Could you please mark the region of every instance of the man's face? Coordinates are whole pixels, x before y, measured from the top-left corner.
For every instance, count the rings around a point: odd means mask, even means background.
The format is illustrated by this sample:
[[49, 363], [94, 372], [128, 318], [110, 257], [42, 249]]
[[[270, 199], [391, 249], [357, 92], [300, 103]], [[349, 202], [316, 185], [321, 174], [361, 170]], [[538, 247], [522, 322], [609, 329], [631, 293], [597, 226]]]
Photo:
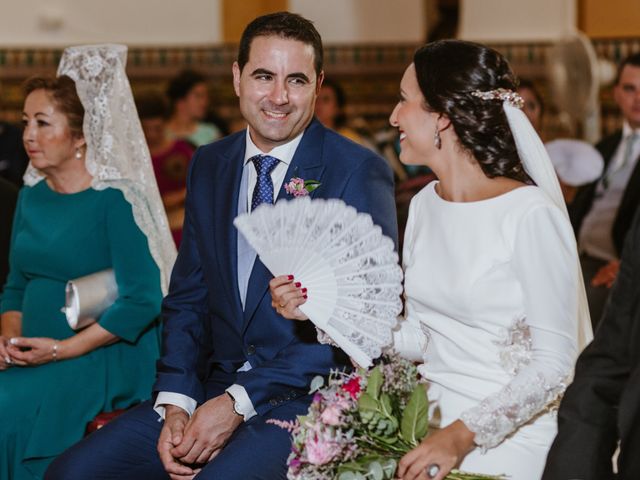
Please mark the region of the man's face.
[[626, 65], [621, 72], [619, 81], [614, 88], [614, 98], [622, 112], [624, 117], [633, 129], [640, 128], [640, 67], [632, 65]]
[[321, 85], [323, 74], [316, 75], [314, 64], [314, 51], [312, 46], [296, 40], [286, 39], [275, 36], [258, 36], [252, 40], [248, 61], [241, 72], [237, 62], [233, 64], [234, 89], [239, 98], [241, 113], [248, 123], [252, 140], [263, 152], [268, 152], [278, 145], [284, 144], [293, 139], [307, 127], [313, 117], [315, 101]]

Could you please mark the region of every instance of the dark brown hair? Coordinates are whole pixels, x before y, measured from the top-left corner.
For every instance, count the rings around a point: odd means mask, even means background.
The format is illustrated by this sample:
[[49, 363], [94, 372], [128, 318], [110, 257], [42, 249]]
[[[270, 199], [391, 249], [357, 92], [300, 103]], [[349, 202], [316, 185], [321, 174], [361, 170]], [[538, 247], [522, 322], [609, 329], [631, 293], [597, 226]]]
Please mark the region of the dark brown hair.
[[430, 43], [421, 48], [415, 53], [414, 62], [418, 83], [426, 102], [425, 109], [445, 115], [449, 119], [462, 147], [473, 155], [488, 178], [502, 176], [529, 183], [533, 183], [525, 172], [517, 151], [516, 145], [501, 102], [496, 100], [484, 100], [471, 94], [475, 91], [485, 92], [501, 88], [516, 91], [516, 78], [505, 58], [496, 51], [480, 44], [457, 40], [443, 40]]
[[77, 94], [75, 83], [70, 77], [64, 75], [59, 77], [32, 77], [25, 82], [23, 88], [25, 98], [31, 93], [37, 90], [44, 90], [50, 97], [58, 110], [66, 116], [69, 127], [73, 136], [79, 138], [84, 137], [83, 130], [84, 109], [80, 100]]
[[259, 36], [275, 36], [286, 39], [296, 40], [313, 47], [314, 51], [314, 65], [317, 76], [323, 70], [323, 47], [321, 38], [314, 26], [312, 22], [297, 14], [286, 12], [279, 12], [261, 16], [252, 21], [245, 29], [241, 37], [237, 61], [241, 72], [249, 59], [250, 50], [253, 39]]

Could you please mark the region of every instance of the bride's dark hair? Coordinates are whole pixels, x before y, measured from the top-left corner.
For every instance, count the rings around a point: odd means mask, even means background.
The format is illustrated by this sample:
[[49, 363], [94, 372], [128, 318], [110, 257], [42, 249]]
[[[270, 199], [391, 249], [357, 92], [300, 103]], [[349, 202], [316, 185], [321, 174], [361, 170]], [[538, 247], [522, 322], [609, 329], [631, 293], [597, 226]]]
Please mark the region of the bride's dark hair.
[[414, 62], [418, 83], [426, 102], [425, 106], [427, 110], [445, 115], [449, 120], [463, 148], [471, 153], [478, 162], [484, 173], [489, 178], [503, 176], [529, 183], [533, 183], [525, 172], [518, 155], [514, 139], [500, 100], [484, 100], [470, 94], [475, 91], [489, 91], [501, 88], [515, 91], [517, 83], [516, 78], [505, 58], [494, 50], [479, 44], [457, 40], [443, 40], [430, 43], [419, 49], [414, 56]]

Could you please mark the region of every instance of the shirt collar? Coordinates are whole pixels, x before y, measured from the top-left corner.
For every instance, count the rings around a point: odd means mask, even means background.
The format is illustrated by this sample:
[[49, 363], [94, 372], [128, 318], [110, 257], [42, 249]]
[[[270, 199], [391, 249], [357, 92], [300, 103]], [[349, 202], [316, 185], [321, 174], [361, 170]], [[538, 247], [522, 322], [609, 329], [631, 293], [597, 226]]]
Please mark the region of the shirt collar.
[[289, 165], [303, 136], [304, 131], [290, 141], [282, 145], [277, 146], [267, 153], [260, 150], [255, 144], [251, 138], [250, 131], [250, 127], [247, 127], [246, 132], [246, 144], [244, 162], [244, 166], [254, 155], [269, 155], [274, 157], [285, 164]]
[[622, 137], [623, 139], [627, 139], [628, 137], [634, 133], [638, 135], [640, 135], [640, 129], [632, 129], [628, 122], [624, 119], [622, 130]]

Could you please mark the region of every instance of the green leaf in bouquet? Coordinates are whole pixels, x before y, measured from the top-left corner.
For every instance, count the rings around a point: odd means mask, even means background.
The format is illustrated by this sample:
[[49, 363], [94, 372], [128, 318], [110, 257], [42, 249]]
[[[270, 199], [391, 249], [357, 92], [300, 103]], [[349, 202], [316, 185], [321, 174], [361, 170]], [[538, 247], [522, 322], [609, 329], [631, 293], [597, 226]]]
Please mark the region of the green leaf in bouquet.
[[315, 376], [311, 382], [310, 387], [310, 393], [313, 393], [318, 391], [319, 390], [323, 387], [325, 382], [324, 377], [320, 376]]
[[381, 464], [377, 461], [373, 461], [368, 465], [367, 478], [375, 480], [384, 480], [385, 476], [383, 468]]
[[408, 443], [413, 446], [417, 446], [420, 441], [426, 434], [428, 430], [428, 401], [425, 390], [423, 385], [419, 383], [413, 391], [403, 413], [400, 428], [402, 438]]
[[367, 391], [360, 396], [358, 400], [358, 410], [360, 414], [363, 418], [363, 420], [367, 417], [371, 418], [371, 417], [380, 411], [379, 404], [376, 398], [372, 397]]
[[367, 383], [366, 393], [376, 400], [379, 398], [380, 391], [384, 380], [382, 372], [381, 366], [377, 365], [374, 369], [370, 371], [368, 376]]
[[395, 474], [397, 469], [398, 463], [394, 458], [388, 458], [382, 463], [382, 467], [384, 471], [385, 477], [386, 478], [391, 479], [393, 478]]
[[340, 473], [338, 477], [338, 480], [366, 480], [366, 478], [362, 473], [355, 471], [347, 471]]

